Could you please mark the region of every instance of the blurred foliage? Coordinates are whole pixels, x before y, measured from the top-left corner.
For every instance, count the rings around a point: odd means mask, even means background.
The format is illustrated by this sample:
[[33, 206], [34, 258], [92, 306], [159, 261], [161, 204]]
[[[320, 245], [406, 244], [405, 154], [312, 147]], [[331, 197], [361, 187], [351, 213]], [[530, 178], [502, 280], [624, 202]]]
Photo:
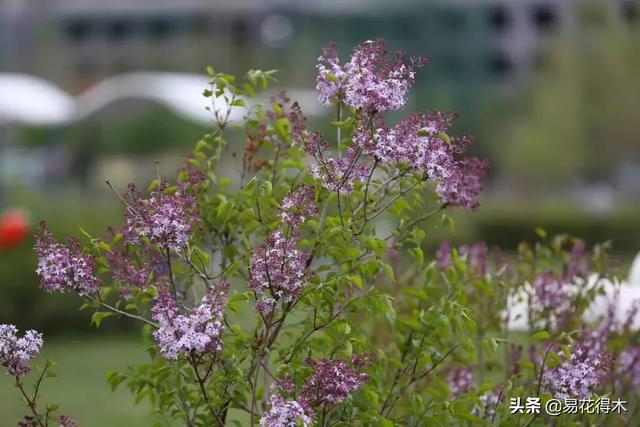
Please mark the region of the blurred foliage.
[[492, 142], [497, 172], [524, 188], [548, 189], [576, 178], [603, 180], [609, 178], [620, 164], [640, 162], [640, 143], [637, 136], [640, 131], [640, 65], [639, 30], [604, 18], [604, 5], [585, 9], [579, 27], [551, 43], [538, 59], [539, 71], [533, 77], [524, 94], [518, 93], [506, 99], [489, 113], [491, 117], [488, 131]]
[[[78, 332], [90, 332], [90, 313], [78, 311], [78, 299], [77, 295], [45, 294], [38, 287], [39, 281], [35, 273], [37, 261], [33, 248], [34, 239], [30, 238], [20, 246], [7, 252], [0, 252], [0, 323], [13, 323], [22, 329], [37, 329], [47, 334]], [[41, 218], [47, 218], [52, 230], [61, 235], [73, 235], [82, 237], [77, 224], [82, 224], [83, 228], [99, 235], [104, 233], [108, 224], [117, 222], [120, 207], [110, 199], [103, 200], [99, 197], [94, 196], [91, 203], [87, 203], [85, 198], [79, 193], [71, 191], [32, 192], [22, 189], [18, 191], [14, 190], [8, 196], [14, 206], [27, 206], [32, 220], [32, 231]], [[107, 331], [130, 330], [130, 324], [124, 321], [110, 324]]]
[[[42, 387], [43, 393], [56, 399], [68, 412], [73, 413], [80, 426], [102, 427], [123, 426], [146, 426], [160, 419], [149, 415], [150, 407], [144, 403], [135, 405], [125, 390], [112, 391], [106, 384], [105, 372], [114, 369], [125, 369], [127, 365], [146, 359], [144, 349], [134, 338], [118, 336], [94, 338], [80, 337], [50, 339], [45, 333], [45, 345], [42, 353], [38, 358], [37, 363], [44, 363], [47, 357], [57, 360], [55, 370], [59, 377], [48, 380]], [[8, 422], [20, 419], [24, 414], [24, 405], [13, 386], [16, 379], [3, 374], [0, 378], [0, 426], [14, 425]]]

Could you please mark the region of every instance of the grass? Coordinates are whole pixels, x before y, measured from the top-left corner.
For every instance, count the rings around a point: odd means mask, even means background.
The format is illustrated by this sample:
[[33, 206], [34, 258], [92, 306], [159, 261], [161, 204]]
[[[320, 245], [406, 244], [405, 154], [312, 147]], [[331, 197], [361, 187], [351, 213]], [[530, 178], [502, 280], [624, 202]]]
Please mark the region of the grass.
[[[58, 403], [62, 412], [76, 418], [80, 426], [101, 427], [138, 427], [151, 426], [157, 418], [149, 416], [150, 406], [143, 402], [136, 406], [129, 391], [124, 387], [112, 392], [106, 381], [106, 373], [111, 370], [125, 370], [127, 366], [144, 361], [146, 356], [142, 345], [133, 337], [99, 337], [60, 338], [46, 341], [45, 348], [35, 361], [42, 366], [48, 357], [57, 363], [55, 370], [59, 377], [46, 380], [41, 390], [41, 405], [50, 402]], [[27, 412], [26, 407], [20, 399], [19, 392], [14, 386], [13, 378], [5, 375], [0, 375], [0, 426], [14, 426]], [[27, 377], [28, 390], [31, 389], [31, 377]]]

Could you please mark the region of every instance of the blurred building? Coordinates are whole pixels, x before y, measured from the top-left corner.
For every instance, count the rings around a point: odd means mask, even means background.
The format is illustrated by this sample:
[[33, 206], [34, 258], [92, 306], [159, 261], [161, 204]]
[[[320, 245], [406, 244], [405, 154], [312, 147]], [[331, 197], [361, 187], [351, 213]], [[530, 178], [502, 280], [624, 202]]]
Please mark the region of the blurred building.
[[[233, 72], [240, 72], [250, 67], [276, 66], [285, 70], [287, 79], [298, 85], [309, 83], [309, 77], [301, 77], [297, 70], [314, 62], [321, 45], [332, 39], [345, 47], [373, 37], [385, 37], [393, 47], [433, 58], [429, 78], [439, 81], [446, 79], [473, 85], [489, 82], [518, 82], [539, 62], [538, 49], [547, 36], [560, 31], [579, 31], [577, 24], [582, 7], [588, 0], [404, 0], [393, 2], [377, 0], [110, 0], [4, 0], [0, 5], [0, 71], [12, 70], [40, 75], [71, 90], [77, 90], [105, 76], [133, 70], [182, 71], [201, 72], [208, 63]], [[609, 6], [608, 20], [638, 22], [640, 10], [638, 0], [601, 0]]]

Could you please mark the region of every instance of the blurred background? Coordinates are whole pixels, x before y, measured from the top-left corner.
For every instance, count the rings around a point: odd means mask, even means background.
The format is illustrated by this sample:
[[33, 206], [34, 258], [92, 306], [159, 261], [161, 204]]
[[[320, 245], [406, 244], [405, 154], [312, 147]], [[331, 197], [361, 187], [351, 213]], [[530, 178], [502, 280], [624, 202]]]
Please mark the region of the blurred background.
[[[0, 323], [13, 322], [21, 328], [37, 328], [53, 339], [49, 350], [71, 370], [94, 359], [82, 385], [61, 382], [57, 390], [72, 408], [68, 412], [87, 411], [85, 387], [93, 387], [121, 409], [123, 418], [108, 418], [104, 425], [138, 425], [146, 410], [130, 407], [125, 395], [109, 395], [102, 372], [124, 366], [127, 355], [112, 357], [85, 343], [98, 333], [88, 326], [90, 313], [77, 312], [78, 300], [72, 296], [44, 296], [37, 288], [32, 236], [36, 222], [45, 217], [58, 235], [79, 234], [78, 225], [95, 235], [102, 235], [109, 224], [120, 224], [120, 206], [103, 182], [109, 178], [121, 189], [131, 180], [143, 184], [155, 175], [155, 160], [159, 160], [162, 173], [170, 177], [198, 138], [212, 127], [201, 92], [206, 87], [205, 66], [240, 75], [250, 68], [280, 69], [278, 86], [288, 90], [314, 121], [324, 113], [314, 100], [315, 63], [323, 45], [334, 40], [344, 58], [358, 42], [383, 36], [391, 48], [429, 57], [429, 66], [418, 74], [409, 109], [453, 109], [462, 115], [454, 130], [479, 137], [473, 153], [490, 159], [492, 165], [478, 213], [457, 213], [455, 235], [440, 229], [430, 240], [434, 248], [443, 237], [456, 241], [482, 240], [508, 250], [524, 239], [534, 239], [534, 227], [577, 235], [592, 243], [611, 239], [617, 255], [629, 261], [640, 248], [640, 0], [257, 0], [0, 0]], [[109, 335], [113, 348], [142, 354], [126, 335], [130, 324], [114, 321], [98, 332]], [[14, 416], [16, 399], [3, 387], [0, 392], [0, 426], [6, 412]], [[229, 175], [240, 168], [229, 162]]]

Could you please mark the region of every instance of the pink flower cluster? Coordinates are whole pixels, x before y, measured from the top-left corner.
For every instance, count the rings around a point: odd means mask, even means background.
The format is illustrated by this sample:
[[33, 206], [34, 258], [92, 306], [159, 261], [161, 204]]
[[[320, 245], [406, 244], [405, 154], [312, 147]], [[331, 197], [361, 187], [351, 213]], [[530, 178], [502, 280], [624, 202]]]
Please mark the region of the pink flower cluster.
[[303, 406], [295, 400], [286, 400], [276, 393], [271, 398], [271, 407], [269, 411], [264, 414], [260, 421], [260, 425], [263, 427], [304, 427], [311, 426], [312, 420], [307, 414], [306, 416]]
[[395, 58], [389, 57], [383, 40], [379, 39], [372, 41], [366, 41], [355, 48], [349, 62], [341, 67], [334, 43], [324, 49], [317, 65], [318, 74], [316, 89], [318, 90], [320, 102], [326, 106], [340, 98], [346, 105], [371, 112], [395, 111], [406, 105], [406, 94], [414, 83], [415, 75], [415, 69], [424, 67], [427, 61], [423, 58], [411, 58], [406, 62], [401, 52], [396, 53]]
[[98, 290], [102, 282], [94, 273], [94, 257], [89, 255], [83, 255], [79, 242], [73, 238], [69, 238], [66, 245], [57, 242], [48, 229], [46, 223], [43, 222], [34, 247], [38, 260], [36, 272], [40, 278], [40, 287], [47, 292], [60, 291], [60, 292], [75, 291], [83, 296], [94, 293]]
[[544, 371], [542, 379], [544, 387], [557, 398], [588, 398], [596, 391], [609, 375], [612, 362], [612, 355], [594, 350], [589, 344], [579, 343], [572, 346], [570, 355], [567, 359], [563, 351], [558, 354], [564, 362], [552, 368], [548, 368]]
[[35, 357], [39, 352], [43, 344], [43, 339], [41, 334], [33, 330], [27, 330], [22, 338], [17, 337], [18, 330], [14, 325], [8, 324], [2, 324], [0, 327], [0, 364], [5, 367], [9, 375], [20, 376], [27, 374], [31, 368], [25, 363]]
[[154, 333], [154, 337], [158, 344], [162, 355], [169, 360], [176, 360], [182, 352], [186, 354], [193, 352], [200, 354], [207, 353], [216, 353], [222, 349], [222, 342], [221, 337], [224, 327], [224, 307], [226, 303], [228, 284], [224, 283], [212, 287], [202, 300], [201, 304], [190, 310], [185, 314], [181, 314], [177, 303], [166, 289], [162, 288], [155, 299], [152, 311], [153, 319], [159, 323], [159, 327]]
[[128, 204], [125, 214], [125, 223], [124, 236], [130, 244], [140, 244], [145, 237], [153, 244], [167, 248], [177, 250], [184, 248], [191, 237], [194, 226], [198, 219], [197, 200], [186, 190], [186, 186], [182, 182], [174, 194], [169, 193], [167, 183], [161, 183], [158, 189], [152, 191], [149, 198], [145, 199], [132, 183], [129, 187], [130, 191], [123, 196]]

